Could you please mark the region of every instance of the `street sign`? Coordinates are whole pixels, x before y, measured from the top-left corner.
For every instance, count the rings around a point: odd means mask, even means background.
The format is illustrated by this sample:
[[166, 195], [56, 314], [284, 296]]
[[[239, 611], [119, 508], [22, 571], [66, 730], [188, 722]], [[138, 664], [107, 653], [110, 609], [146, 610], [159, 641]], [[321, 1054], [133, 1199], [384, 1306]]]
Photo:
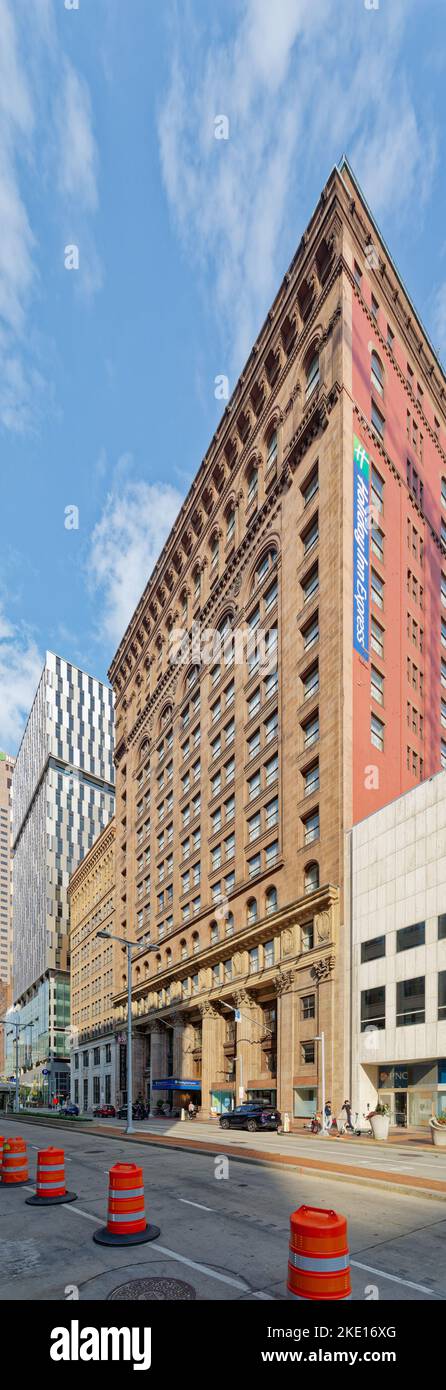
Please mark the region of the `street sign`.
[[48, 1076], [49, 1074], [49, 1073], [48, 1069], [42, 1069], [42, 1075], [44, 1076]]

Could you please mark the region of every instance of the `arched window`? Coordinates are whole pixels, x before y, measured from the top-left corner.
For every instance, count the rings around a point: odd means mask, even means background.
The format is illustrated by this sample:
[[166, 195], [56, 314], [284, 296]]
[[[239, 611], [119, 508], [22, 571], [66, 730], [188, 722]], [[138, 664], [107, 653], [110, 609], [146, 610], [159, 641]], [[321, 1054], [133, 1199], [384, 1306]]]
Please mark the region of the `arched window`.
[[319, 865], [315, 860], [305, 866], [304, 875], [304, 888], [305, 894], [309, 894], [316, 890], [319, 886]]
[[382, 397], [384, 396], [384, 376], [383, 367], [380, 359], [374, 350], [371, 355], [371, 383], [376, 392]]
[[197, 565], [194, 570], [193, 575], [194, 597], [194, 603], [196, 603], [200, 600], [201, 592], [201, 569], [199, 565]]
[[210, 940], [211, 944], [217, 943], [219, 936], [218, 923], [215, 921], [210, 922]]
[[232, 936], [234, 932], [234, 917], [232, 912], [228, 912], [226, 919], [225, 928], [225, 935], [228, 937]]
[[170, 967], [172, 963], [172, 952], [170, 948], [168, 948], [166, 952], [166, 968]]
[[192, 938], [192, 946], [193, 954], [198, 954], [200, 947], [200, 938], [198, 932], [194, 932]]
[[181, 597], [181, 611], [182, 621], [187, 624], [188, 616], [188, 594], [187, 590], [184, 590]]
[[306, 369], [305, 399], [307, 401], [319, 383], [320, 377], [319, 353], [316, 350], [311, 356]]
[[257, 502], [258, 496], [258, 468], [256, 464], [252, 464], [248, 473], [247, 484], [248, 484], [247, 491], [247, 505], [250, 506], [255, 502]]
[[278, 896], [276, 886], [270, 886], [267, 890], [265, 900], [266, 915], [271, 915], [277, 910], [278, 904]]
[[188, 955], [188, 951], [187, 942], [184, 937], [180, 942], [180, 947], [181, 959], [186, 959]]
[[255, 898], [251, 898], [248, 902], [247, 907], [247, 920], [248, 924], [253, 924], [257, 919], [257, 901]]
[[219, 571], [219, 558], [220, 554], [219, 535], [217, 531], [212, 538], [210, 550], [211, 556], [210, 571], [211, 579], [215, 578]]
[[276, 427], [272, 429], [267, 439], [267, 450], [266, 467], [267, 471], [276, 464], [277, 460], [278, 439]]
[[230, 544], [233, 541], [235, 533], [235, 507], [231, 504], [226, 515], [226, 545]]
[[278, 553], [276, 548], [272, 546], [267, 552], [263, 554], [255, 569], [253, 584], [253, 588], [256, 588], [265, 578], [268, 573], [275, 565], [277, 561], [277, 557]]
[[156, 967], [157, 973], [161, 973], [160, 972], [162, 968], [162, 959], [160, 954], [156, 954]]
[[198, 665], [191, 667], [188, 673], [186, 679], [186, 687], [189, 691], [196, 682], [199, 677], [200, 673], [200, 669]]

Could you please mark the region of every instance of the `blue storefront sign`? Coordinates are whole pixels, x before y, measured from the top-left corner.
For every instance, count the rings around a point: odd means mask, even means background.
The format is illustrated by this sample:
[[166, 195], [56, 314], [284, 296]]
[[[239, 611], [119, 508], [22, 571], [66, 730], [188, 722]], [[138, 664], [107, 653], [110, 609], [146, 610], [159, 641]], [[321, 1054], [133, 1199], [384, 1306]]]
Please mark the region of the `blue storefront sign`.
[[157, 1079], [152, 1082], [152, 1089], [187, 1091], [194, 1090], [201, 1091], [201, 1081], [195, 1080], [179, 1079], [170, 1077], [165, 1079]]
[[370, 568], [369, 492], [370, 482], [370, 462], [369, 455], [355, 434], [354, 439], [353, 462], [354, 473], [353, 482], [353, 647], [365, 660], [369, 660], [369, 634], [370, 618], [369, 614]]

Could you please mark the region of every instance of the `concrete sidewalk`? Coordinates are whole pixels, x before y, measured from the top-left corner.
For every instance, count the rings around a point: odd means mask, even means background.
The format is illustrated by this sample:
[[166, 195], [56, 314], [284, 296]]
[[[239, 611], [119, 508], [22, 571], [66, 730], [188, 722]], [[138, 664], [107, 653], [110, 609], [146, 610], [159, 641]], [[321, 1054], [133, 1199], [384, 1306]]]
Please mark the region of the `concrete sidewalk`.
[[246, 1160], [292, 1168], [302, 1173], [311, 1172], [345, 1181], [353, 1180], [366, 1185], [381, 1186], [409, 1194], [432, 1196], [446, 1201], [446, 1153], [430, 1144], [397, 1145], [350, 1137], [335, 1138], [292, 1133], [285, 1135], [258, 1132], [255, 1136], [245, 1131], [221, 1131], [213, 1122], [188, 1122], [151, 1119], [135, 1124], [135, 1136], [125, 1136], [125, 1129], [112, 1120], [93, 1123], [88, 1132], [122, 1138], [129, 1143], [142, 1141], [151, 1145], [225, 1156], [240, 1161]]

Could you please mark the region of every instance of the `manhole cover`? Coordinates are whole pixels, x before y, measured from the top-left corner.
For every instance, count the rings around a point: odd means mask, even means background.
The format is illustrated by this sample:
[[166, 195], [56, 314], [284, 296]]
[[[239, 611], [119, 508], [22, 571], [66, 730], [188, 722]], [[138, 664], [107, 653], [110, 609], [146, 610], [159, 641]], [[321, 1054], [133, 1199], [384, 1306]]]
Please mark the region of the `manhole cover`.
[[195, 1289], [189, 1284], [183, 1281], [171, 1278], [154, 1278], [132, 1280], [114, 1289], [108, 1296], [107, 1301], [149, 1301], [153, 1300], [160, 1301], [164, 1300], [181, 1301], [194, 1300], [196, 1296]]

